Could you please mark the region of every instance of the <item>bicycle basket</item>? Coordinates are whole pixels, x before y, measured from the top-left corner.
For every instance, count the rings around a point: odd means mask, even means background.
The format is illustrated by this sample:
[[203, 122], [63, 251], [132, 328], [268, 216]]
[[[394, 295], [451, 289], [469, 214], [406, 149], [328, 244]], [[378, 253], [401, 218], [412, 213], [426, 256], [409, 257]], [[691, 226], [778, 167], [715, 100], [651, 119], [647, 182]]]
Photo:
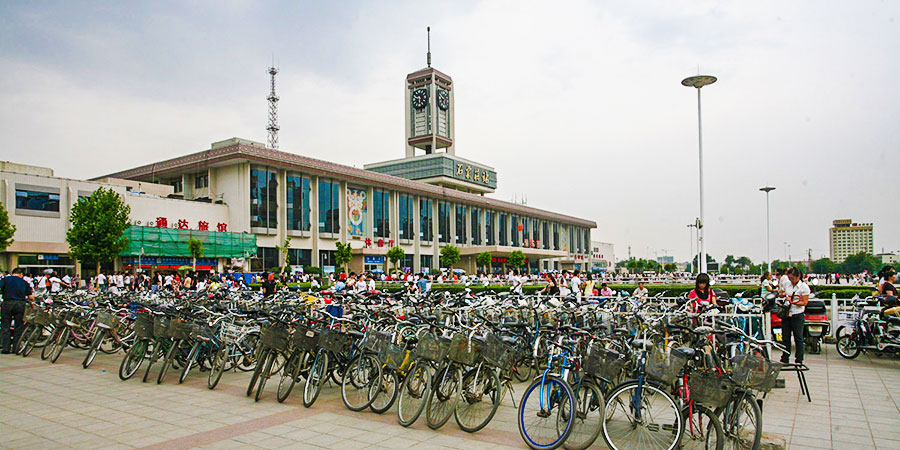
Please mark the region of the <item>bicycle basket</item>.
[[49, 326], [52, 320], [51, 317], [50, 312], [44, 309], [40, 308], [35, 308], [31, 323], [40, 326]]
[[191, 323], [180, 320], [171, 320], [167, 329], [167, 337], [178, 340], [191, 340]]
[[512, 360], [514, 356], [514, 349], [495, 334], [491, 333], [486, 336], [482, 354], [484, 361], [489, 365], [506, 371], [512, 367]]
[[336, 354], [341, 354], [349, 351], [352, 345], [353, 339], [351, 335], [335, 330], [327, 330], [322, 333], [321, 342], [321, 346], [326, 350]]
[[391, 333], [383, 332], [370, 331], [366, 333], [364, 349], [379, 354], [381, 354], [384, 348], [391, 344], [393, 340], [393, 336]]
[[645, 367], [647, 375], [665, 385], [672, 385], [686, 363], [688, 359], [675, 349], [667, 355], [655, 348], [650, 352], [650, 354]]
[[224, 342], [228, 343], [235, 342], [239, 339], [242, 334], [243, 327], [239, 326], [230, 323], [226, 323], [221, 326], [220, 332], [220, 339]]
[[295, 349], [307, 351], [313, 351], [317, 349], [320, 336], [320, 331], [304, 327], [296, 327], [292, 335], [292, 342]]
[[163, 338], [168, 337], [168, 327], [171, 320], [170, 317], [163, 315], [155, 315], [153, 318], [153, 333], [154, 337], [159, 338]]
[[118, 321], [118, 317], [107, 311], [98, 311], [95, 321], [100, 326], [108, 328], [114, 328]]
[[734, 364], [732, 378], [739, 386], [768, 393], [774, 386], [777, 378], [783, 365], [781, 363], [767, 360], [764, 358], [748, 354], [736, 355], [733, 359]]
[[399, 370], [402, 366], [406, 356], [406, 349], [404, 345], [390, 344], [383, 349], [378, 358], [387, 366], [395, 370]]
[[133, 327], [135, 334], [136, 339], [153, 339], [153, 319], [149, 316], [145, 314], [142, 314], [137, 316], [136, 320], [134, 322]]
[[288, 342], [289, 336], [287, 330], [273, 326], [262, 328], [260, 335], [260, 343], [264, 346], [271, 348], [281, 349], [286, 347]]
[[35, 312], [37, 308], [33, 306], [33, 305], [29, 303], [26, 307], [23, 317], [24, 322], [29, 323], [33, 323]]
[[723, 406], [729, 401], [734, 389], [734, 384], [726, 377], [720, 376], [715, 372], [695, 372], [690, 375], [689, 383], [690, 389], [690, 396], [695, 402], [709, 407], [713, 409]]
[[613, 382], [617, 380], [626, 363], [626, 358], [619, 352], [601, 347], [600, 345], [594, 344], [589, 349], [583, 360], [583, 367], [586, 373]]
[[450, 344], [450, 340], [435, 335], [428, 333], [430, 334], [424, 334], [419, 340], [416, 347], [416, 353], [417, 357], [437, 362], [441, 362], [446, 358], [449, 351]]
[[212, 330], [207, 323], [203, 322], [195, 322], [191, 327], [191, 334], [192, 338], [198, 338], [208, 340], [212, 340], [214, 336]]
[[468, 366], [475, 366], [480, 360], [483, 343], [475, 339], [470, 339], [463, 333], [456, 333], [451, 341], [448, 356], [449, 359], [460, 364]]

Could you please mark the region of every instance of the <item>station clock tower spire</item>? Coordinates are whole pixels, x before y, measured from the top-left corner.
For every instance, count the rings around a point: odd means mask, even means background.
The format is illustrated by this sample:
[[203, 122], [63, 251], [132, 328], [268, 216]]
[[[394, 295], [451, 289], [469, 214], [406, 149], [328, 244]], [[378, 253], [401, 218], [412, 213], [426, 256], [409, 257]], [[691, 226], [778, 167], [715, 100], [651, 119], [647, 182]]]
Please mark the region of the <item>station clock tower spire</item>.
[[423, 150], [425, 155], [435, 153], [440, 149], [451, 156], [455, 153], [453, 142], [455, 121], [454, 114], [453, 83], [451, 77], [431, 67], [430, 27], [427, 27], [427, 67], [406, 75], [406, 127], [406, 157], [416, 156], [417, 150]]

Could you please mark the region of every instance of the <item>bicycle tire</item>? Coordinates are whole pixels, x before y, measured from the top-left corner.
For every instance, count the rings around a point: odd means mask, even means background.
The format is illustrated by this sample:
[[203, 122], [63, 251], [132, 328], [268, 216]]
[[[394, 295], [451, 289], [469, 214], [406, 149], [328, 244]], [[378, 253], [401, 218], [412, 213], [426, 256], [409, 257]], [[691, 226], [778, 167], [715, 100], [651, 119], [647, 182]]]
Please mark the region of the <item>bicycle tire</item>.
[[144, 356], [149, 346], [149, 340], [140, 340], [135, 342], [123, 358], [119, 368], [119, 378], [123, 381], [130, 379], [139, 369], [143, 362]]
[[342, 401], [347, 409], [356, 412], [361, 411], [369, 407], [374, 400], [377, 391], [376, 385], [381, 376], [381, 364], [372, 354], [361, 354], [349, 361], [342, 378], [341, 391]]
[[257, 354], [256, 349], [259, 348], [259, 332], [253, 332], [247, 334], [244, 338], [240, 340], [235, 344], [241, 355], [238, 359], [237, 364], [238, 371], [246, 372], [254, 371], [258, 364]]
[[258, 384], [253, 401], [258, 402], [261, 398], [268, 380], [272, 374], [272, 367], [277, 357], [277, 352], [274, 350], [270, 350], [263, 369], [258, 379]]
[[566, 450], [583, 450], [590, 447], [599, 436], [605, 416], [605, 399], [600, 388], [591, 382], [582, 381], [580, 385], [574, 389], [576, 414], [572, 430], [563, 445]]
[[157, 377], [157, 384], [162, 384], [167, 376], [168, 369], [174, 364], [175, 356], [182, 343], [180, 339], [174, 341], [172, 345], [168, 350], [166, 354], [166, 358], [164, 359], [163, 364]]
[[455, 410], [455, 404], [461, 376], [461, 370], [454, 365], [448, 364], [441, 369], [432, 384], [432, 390], [429, 396], [426, 406], [426, 422], [429, 428], [436, 430], [442, 427], [450, 418]]
[[[622, 383], [614, 388], [607, 399], [605, 407], [605, 414], [607, 418], [603, 423], [602, 429], [604, 438], [608, 447], [614, 450], [636, 442], [641, 442], [642, 448], [674, 449], [680, 441], [683, 430], [683, 423], [681, 411], [674, 399], [663, 389], [652, 383], [640, 383], [635, 380]], [[651, 409], [655, 412], [645, 414], [653, 419], [654, 423], [644, 423], [642, 418], [631, 417], [635, 401], [644, 409]], [[657, 447], [651, 447], [650, 443], [658, 438], [664, 441]], [[635, 400], [634, 399], [639, 392], [640, 396]]]
[[212, 360], [210, 371], [208, 377], [208, 381], [207, 385], [210, 390], [215, 389], [220, 380], [222, 375], [226, 369], [226, 366], [229, 359], [229, 352], [230, 346], [222, 346], [216, 353]]
[[328, 352], [320, 349], [311, 365], [304, 384], [303, 399], [303, 405], [307, 408], [311, 407], [315, 402], [321, 392], [322, 387], [329, 377], [329, 359]]
[[306, 352], [295, 351], [291, 355], [282, 372], [277, 391], [276, 398], [279, 403], [283, 403], [289, 396], [297, 382], [303, 362], [303, 360], [306, 356]]
[[181, 372], [179, 379], [179, 384], [183, 383], [187, 377], [198, 356], [200, 350], [201, 340], [195, 340], [189, 353], [184, 367]]
[[[497, 372], [483, 365], [480, 369], [472, 369], [462, 377], [458, 391], [458, 397], [454, 410], [454, 417], [460, 429], [470, 433], [476, 433], [486, 426], [495, 415], [501, 401], [502, 390]], [[473, 422], [468, 422], [469, 418]]]
[[404, 427], [408, 427], [415, 423], [424, 410], [431, 388], [432, 377], [431, 372], [432, 368], [431, 365], [421, 361], [413, 363], [413, 364], [401, 387], [398, 403], [398, 423]]
[[150, 358], [148, 358], [147, 365], [145, 372], [142, 378], [142, 382], [147, 382], [152, 367], [157, 361], [162, 348], [162, 339], [156, 339], [153, 343], [153, 349], [150, 353]]
[[254, 394], [255, 390], [260, 374], [264, 367], [264, 362], [268, 357], [269, 349], [264, 349], [260, 351], [259, 357], [256, 359], [257, 363], [252, 375], [251, 379], [246, 392], [246, 396], [250, 396]]
[[683, 408], [682, 413], [685, 422], [684, 429], [679, 447], [684, 450], [723, 450], [725, 442], [725, 435], [720, 421], [715, 412], [703, 406], [694, 403], [691, 407], [687, 407]]
[[54, 347], [53, 352], [50, 358], [51, 363], [55, 363], [58, 359], [61, 353], [71, 339], [70, 338], [71, 331], [66, 327], [64, 327], [57, 337], [56, 343]]
[[92, 363], [95, 358], [98, 351], [103, 338], [107, 331], [101, 329], [95, 333], [95, 335], [91, 345], [82, 363], [83, 369], [87, 369]]
[[21, 355], [23, 351], [26, 340], [32, 333], [36, 326], [31, 323], [26, 323], [24, 328], [18, 339], [13, 342], [13, 354], [17, 355]]
[[35, 326], [27, 337], [23, 346], [21, 354], [22, 357], [28, 357], [33, 351], [36, 346], [39, 339], [43, 333], [43, 327]]
[[55, 347], [60, 334], [64, 328], [66, 327], [62, 326], [55, 329], [48, 340], [46, 344], [42, 349], [41, 354], [41, 359], [46, 360], [50, 358], [55, 351]]
[[[535, 379], [524, 392], [517, 413], [517, 423], [520, 434], [523, 440], [530, 448], [538, 450], [554, 450], [564, 443], [572, 431], [574, 422], [574, 415], [565, 416], [565, 411], [572, 412], [575, 408], [575, 396], [570, 386], [562, 379], [550, 375]], [[559, 421], [565, 418], [565, 426], [561, 427]], [[542, 436], [541, 430], [546, 430], [546, 437]]]
[[378, 384], [377, 393], [373, 401], [369, 407], [371, 411], [377, 414], [382, 414], [390, 409], [396, 401], [400, 387], [400, 381], [397, 372], [393, 370], [382, 371], [381, 379]]
[[[725, 449], [755, 449], [759, 447], [762, 433], [762, 413], [753, 395], [744, 391], [737, 391], [726, 406], [716, 410], [716, 414], [722, 417], [720, 421], [724, 432]], [[747, 446], [743, 437], [752, 433], [753, 437], [752, 445]], [[745, 432], [748, 425], [756, 428]], [[742, 419], [746, 416], [746, 421]]]

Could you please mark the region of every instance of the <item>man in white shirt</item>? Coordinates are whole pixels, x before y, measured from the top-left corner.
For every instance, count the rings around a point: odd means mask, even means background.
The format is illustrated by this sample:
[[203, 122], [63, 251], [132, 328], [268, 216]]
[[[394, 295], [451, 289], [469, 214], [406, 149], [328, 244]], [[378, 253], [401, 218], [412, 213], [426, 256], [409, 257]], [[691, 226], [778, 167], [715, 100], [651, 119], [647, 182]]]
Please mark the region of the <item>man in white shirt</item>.
[[575, 293], [577, 299], [580, 301], [582, 297], [581, 281], [580, 276], [580, 270], [575, 270], [571, 279], [571, 291]]
[[514, 271], [510, 277], [510, 281], [512, 284], [512, 292], [516, 294], [522, 295], [523, 291], [524, 277], [520, 275], [518, 271]]
[[790, 304], [790, 317], [782, 320], [782, 342], [787, 351], [780, 356], [782, 364], [788, 364], [793, 340], [795, 364], [799, 365], [803, 364], [804, 350], [804, 313], [811, 291], [808, 285], [802, 281], [802, 274], [796, 267], [790, 267], [785, 275], [789, 279], [787, 289], [785, 289], [785, 301]]
[[50, 289], [51, 293], [56, 293], [60, 291], [62, 287], [62, 280], [56, 276], [56, 275], [55, 271], [52, 276], [51, 276], [49, 280], [51, 287]]
[[96, 282], [97, 286], [100, 291], [104, 291], [106, 288], [106, 283], [107, 279], [105, 275], [101, 272], [97, 275], [96, 280]]
[[643, 281], [638, 283], [638, 288], [636, 288], [631, 295], [639, 300], [641, 300], [647, 297], [649, 293], [648, 288], [647, 290], [645, 286]]

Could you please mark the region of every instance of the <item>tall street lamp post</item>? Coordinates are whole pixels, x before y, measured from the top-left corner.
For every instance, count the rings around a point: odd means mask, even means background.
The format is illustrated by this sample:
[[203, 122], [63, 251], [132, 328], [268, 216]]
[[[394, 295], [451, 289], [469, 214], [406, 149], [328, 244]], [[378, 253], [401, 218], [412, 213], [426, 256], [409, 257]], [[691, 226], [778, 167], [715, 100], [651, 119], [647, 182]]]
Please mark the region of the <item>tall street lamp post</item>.
[[717, 81], [717, 77], [706, 75], [698, 75], [686, 78], [681, 82], [683, 86], [696, 88], [697, 92], [698, 106], [698, 133], [699, 155], [699, 180], [700, 202], [700, 212], [698, 225], [699, 255], [699, 262], [700, 272], [706, 273], [707, 269], [703, 224], [704, 217], [703, 204], [704, 193], [703, 186], [703, 156], [702, 133], [701, 94], [701, 88], [707, 85], [713, 84]]
[[771, 274], [770, 240], [770, 218], [769, 197], [769, 193], [777, 188], [774, 187], [766, 186], [759, 189], [761, 191], [765, 192], [766, 196], [766, 233], [767, 241], [766, 252], [767, 258], [768, 270]]
[[689, 224], [686, 226], [689, 228], [690, 236], [690, 251], [689, 268], [690, 268], [689, 272], [693, 274], [694, 268], [693, 260], [695, 256], [693, 248], [694, 240], [693, 229], [697, 227], [696, 221], [695, 223]]

